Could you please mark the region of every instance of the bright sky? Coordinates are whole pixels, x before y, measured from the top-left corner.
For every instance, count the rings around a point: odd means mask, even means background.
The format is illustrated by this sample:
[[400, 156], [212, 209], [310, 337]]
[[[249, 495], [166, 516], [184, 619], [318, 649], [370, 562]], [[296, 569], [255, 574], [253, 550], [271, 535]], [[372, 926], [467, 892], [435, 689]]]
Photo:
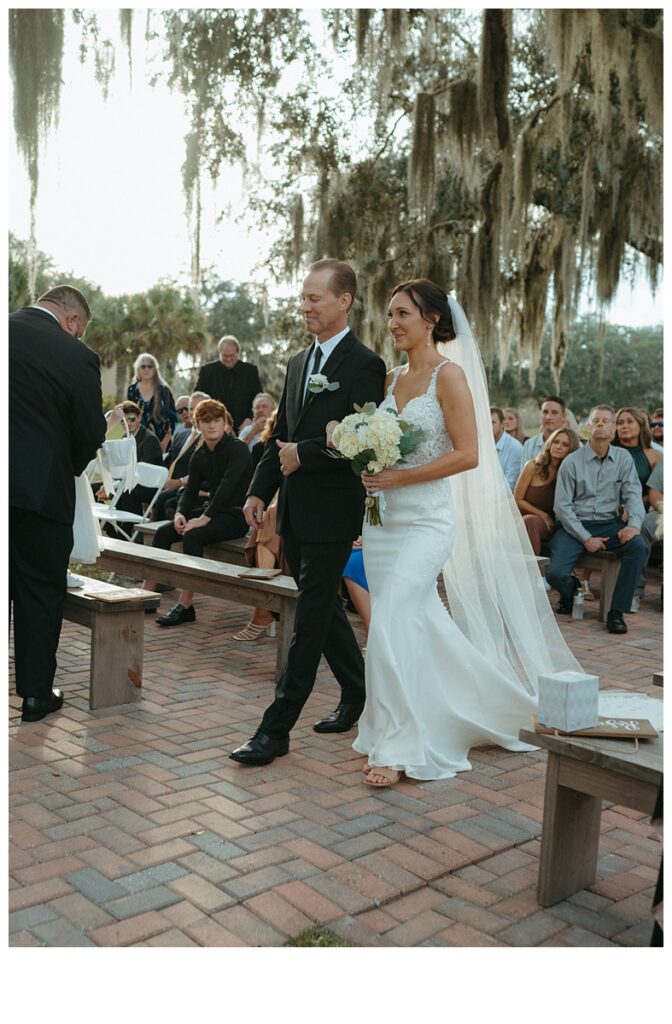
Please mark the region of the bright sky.
[[[184, 137], [188, 129], [182, 97], [164, 87], [151, 87], [147, 82], [148, 53], [144, 40], [144, 12], [138, 10], [134, 30], [134, 59], [132, 88], [122, 47], [118, 49], [117, 66], [106, 101], [94, 80], [92, 66], [80, 64], [77, 52], [79, 32], [66, 16], [66, 52], [59, 124], [44, 147], [37, 213], [38, 245], [60, 268], [99, 283], [107, 294], [142, 291], [163, 277], [188, 281], [190, 250], [181, 184], [181, 168], [184, 158]], [[203, 184], [202, 266], [212, 265], [221, 277], [235, 280], [264, 279], [252, 268], [262, 260], [270, 239], [263, 229], [250, 229], [234, 222], [242, 209], [244, 184], [238, 168], [224, 168], [215, 191]], [[632, 291], [628, 282], [622, 285], [608, 314], [609, 321], [636, 327], [663, 322], [662, 281], [655, 298], [643, 276]], [[16, 151], [12, 133], [9, 155], [10, 202], [9, 229], [24, 240], [29, 234], [28, 184], [24, 166]], [[97, 11], [105, 33], [115, 40], [119, 39], [117, 11]], [[317, 38], [322, 37], [319, 11], [310, 11]], [[74, 210], [85, 210], [85, 216], [75, 217]], [[579, 312], [590, 311], [587, 299]]]

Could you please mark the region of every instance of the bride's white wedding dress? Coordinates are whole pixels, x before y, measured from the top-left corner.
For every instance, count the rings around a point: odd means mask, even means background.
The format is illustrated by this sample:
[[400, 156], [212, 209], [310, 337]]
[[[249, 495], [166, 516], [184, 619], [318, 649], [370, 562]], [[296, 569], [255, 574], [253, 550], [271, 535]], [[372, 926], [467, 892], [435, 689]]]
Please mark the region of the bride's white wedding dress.
[[[368, 757], [371, 764], [397, 769], [418, 780], [444, 779], [471, 768], [468, 758], [470, 747], [490, 742], [510, 750], [534, 750], [517, 739], [519, 729], [529, 724], [537, 699], [478, 650], [459, 629], [439, 598], [436, 581], [453, 548], [456, 530], [451, 481], [448, 477], [437, 480], [386, 490], [381, 527], [365, 524], [363, 534], [364, 561], [372, 604], [366, 656], [366, 702], [353, 748]], [[402, 411], [404, 420], [423, 429], [424, 439], [404, 463], [407, 468], [429, 463], [453, 448], [436, 394], [436, 380], [441, 364], [435, 369], [426, 393], [410, 400]], [[397, 368], [381, 407], [397, 411], [394, 387], [402, 367]]]

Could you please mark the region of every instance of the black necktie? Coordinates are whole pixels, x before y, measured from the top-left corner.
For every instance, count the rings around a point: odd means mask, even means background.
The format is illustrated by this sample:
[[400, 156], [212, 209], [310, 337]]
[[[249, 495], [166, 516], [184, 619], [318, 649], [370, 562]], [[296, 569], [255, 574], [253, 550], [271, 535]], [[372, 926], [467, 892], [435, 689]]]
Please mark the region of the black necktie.
[[[320, 345], [318, 343], [315, 353], [312, 368], [310, 372], [309, 377], [317, 373], [321, 364], [323, 353]], [[310, 393], [306, 385], [304, 396], [304, 403]]]

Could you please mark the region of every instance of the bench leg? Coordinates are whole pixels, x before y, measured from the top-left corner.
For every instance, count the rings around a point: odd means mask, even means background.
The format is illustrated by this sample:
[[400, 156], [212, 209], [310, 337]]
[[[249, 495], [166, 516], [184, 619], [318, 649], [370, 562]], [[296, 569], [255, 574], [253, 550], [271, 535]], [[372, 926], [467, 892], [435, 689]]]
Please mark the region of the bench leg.
[[89, 703], [92, 710], [139, 701], [142, 695], [143, 644], [144, 638], [144, 608], [130, 611], [95, 615], [91, 630], [91, 665]]
[[610, 608], [614, 591], [620, 570], [621, 565], [620, 562], [606, 562], [602, 565], [601, 574], [601, 580], [599, 606], [599, 615], [600, 621], [605, 622]]
[[559, 785], [560, 756], [549, 751], [547, 769], [538, 888], [538, 901], [542, 907], [550, 906], [591, 885], [596, 877], [602, 799]]
[[275, 682], [277, 685], [286, 666], [289, 648], [294, 631], [294, 624], [296, 604], [296, 599], [284, 598], [281, 603], [280, 618], [278, 625], [275, 676]]

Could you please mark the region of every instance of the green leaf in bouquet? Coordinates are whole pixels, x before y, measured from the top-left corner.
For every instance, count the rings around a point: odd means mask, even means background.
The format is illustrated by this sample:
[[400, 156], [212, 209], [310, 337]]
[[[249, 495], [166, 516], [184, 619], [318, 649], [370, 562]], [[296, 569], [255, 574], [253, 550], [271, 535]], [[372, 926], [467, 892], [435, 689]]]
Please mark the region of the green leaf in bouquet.
[[399, 450], [402, 458], [414, 451], [417, 448], [424, 436], [424, 432], [420, 427], [409, 427], [404, 432], [399, 441]]
[[367, 449], [357, 454], [352, 461], [353, 472], [358, 476], [367, 470], [368, 463], [376, 458], [376, 452], [372, 449]]
[[361, 414], [365, 416], [371, 416], [375, 413], [377, 409], [377, 405], [373, 402], [367, 402], [361, 407], [354, 403], [354, 408], [356, 412]]

